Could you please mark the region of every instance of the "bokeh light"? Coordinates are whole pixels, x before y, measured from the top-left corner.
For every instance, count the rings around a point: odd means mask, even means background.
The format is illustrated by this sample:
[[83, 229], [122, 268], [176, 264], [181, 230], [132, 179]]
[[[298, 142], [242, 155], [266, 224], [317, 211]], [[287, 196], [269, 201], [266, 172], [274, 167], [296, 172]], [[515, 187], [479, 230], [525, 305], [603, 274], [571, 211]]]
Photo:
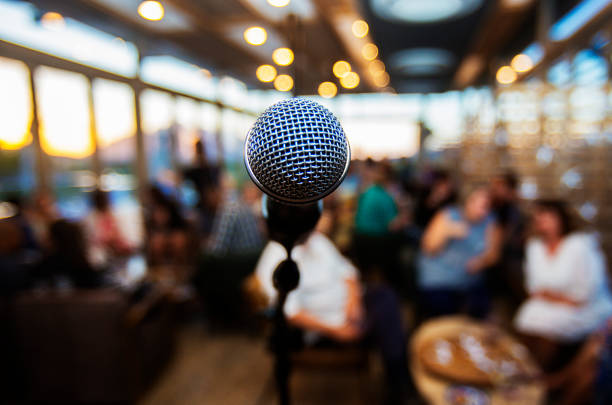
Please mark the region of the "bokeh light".
[[385, 71], [379, 71], [374, 74], [374, 82], [377, 87], [385, 87], [389, 84], [390, 80], [390, 78], [389, 74]]
[[318, 88], [318, 93], [321, 97], [326, 98], [333, 98], [337, 93], [337, 87], [334, 83], [329, 81], [325, 81], [320, 84]]
[[138, 7], [138, 12], [141, 17], [147, 20], [152, 21], [158, 21], [164, 18], [164, 10], [163, 6], [159, 1], [151, 0], [147, 0], [140, 3]]
[[265, 64], [260, 66], [259, 66], [256, 71], [256, 75], [258, 79], [262, 82], [271, 82], [276, 78], [277, 74], [276, 68], [274, 66]]
[[336, 77], [341, 78], [351, 71], [351, 65], [347, 62], [343, 60], [342, 60], [335, 62], [332, 68], [333, 73]]
[[514, 82], [517, 78], [517, 75], [515, 71], [509, 66], [503, 66], [497, 71], [496, 76], [497, 81], [501, 84], [510, 84]]
[[46, 12], [41, 18], [41, 24], [44, 28], [48, 29], [55, 30], [61, 29], [65, 27], [65, 21], [63, 17], [60, 13], [54, 12]]
[[283, 66], [287, 66], [292, 64], [294, 59], [294, 54], [292, 50], [288, 48], [278, 48], [273, 52], [272, 57], [273, 61], [278, 65]]
[[371, 43], [368, 43], [363, 46], [361, 51], [362, 55], [366, 60], [371, 61], [375, 59], [378, 55], [378, 48], [375, 44]]
[[288, 75], [284, 74], [277, 76], [275, 80], [274, 81], [274, 86], [276, 90], [286, 92], [286, 91], [290, 91], [293, 87], [294, 82], [292, 77]]
[[257, 26], [247, 28], [244, 32], [244, 38], [247, 43], [251, 45], [257, 46], [261, 45], [265, 43], [267, 39], [267, 33], [265, 29], [261, 27]]
[[527, 72], [533, 68], [533, 63], [531, 59], [528, 55], [522, 54], [518, 54], [512, 59], [511, 63], [511, 67], [517, 72]]
[[369, 26], [368, 26], [367, 22], [366, 22], [362, 20], [356, 20], [352, 25], [352, 29], [353, 35], [359, 38], [363, 38], [364, 37], [368, 34], [369, 30]]
[[267, 0], [268, 4], [274, 7], [278, 7], [280, 8], [289, 5], [290, 1], [291, 0]]
[[347, 89], [351, 89], [355, 88], [359, 85], [360, 81], [360, 79], [359, 75], [355, 72], [348, 72], [347, 74], [340, 79], [340, 83], [343, 87]]
[[373, 74], [375, 74], [382, 71], [385, 71], [385, 66], [383, 62], [379, 60], [374, 60], [369, 63], [368, 67], [369, 71]]

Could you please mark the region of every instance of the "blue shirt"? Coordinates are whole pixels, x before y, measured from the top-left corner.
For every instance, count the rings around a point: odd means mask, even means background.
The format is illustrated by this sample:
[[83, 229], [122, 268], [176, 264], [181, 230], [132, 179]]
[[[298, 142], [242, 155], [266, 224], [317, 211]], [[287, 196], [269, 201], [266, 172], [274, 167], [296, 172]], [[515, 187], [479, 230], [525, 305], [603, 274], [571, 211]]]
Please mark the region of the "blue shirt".
[[489, 215], [479, 222], [473, 223], [466, 220], [461, 210], [456, 207], [450, 207], [443, 212], [453, 221], [466, 223], [468, 227], [468, 232], [466, 237], [462, 239], [452, 239], [448, 240], [442, 250], [433, 255], [420, 252], [418, 260], [418, 284], [420, 288], [446, 288], [462, 290], [469, 288], [481, 280], [483, 276], [481, 272], [474, 274], [467, 273], [467, 264], [469, 260], [483, 253], [486, 248], [486, 230], [495, 220], [493, 215]]

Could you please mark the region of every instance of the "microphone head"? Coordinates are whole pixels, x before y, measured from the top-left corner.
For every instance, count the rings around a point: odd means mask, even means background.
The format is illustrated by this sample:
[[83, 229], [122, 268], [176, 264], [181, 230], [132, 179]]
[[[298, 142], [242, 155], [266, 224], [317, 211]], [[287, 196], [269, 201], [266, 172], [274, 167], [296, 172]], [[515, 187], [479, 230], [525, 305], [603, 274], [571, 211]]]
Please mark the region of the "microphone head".
[[286, 203], [295, 204], [305, 204], [321, 199], [335, 190], [342, 181], [348, 170], [350, 159], [350, 148], [342, 127], [336, 117], [322, 105], [310, 100], [299, 98], [291, 98], [270, 106], [256, 121], [247, 136], [245, 147], [245, 163], [250, 177], [261, 190], [273, 198]]

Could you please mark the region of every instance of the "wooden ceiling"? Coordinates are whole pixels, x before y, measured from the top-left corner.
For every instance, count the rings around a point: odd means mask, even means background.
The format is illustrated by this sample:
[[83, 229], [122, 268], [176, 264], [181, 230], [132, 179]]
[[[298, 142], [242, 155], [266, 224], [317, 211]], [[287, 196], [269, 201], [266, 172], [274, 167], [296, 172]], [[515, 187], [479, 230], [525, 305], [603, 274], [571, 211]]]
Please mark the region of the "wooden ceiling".
[[[276, 43], [294, 48], [296, 60], [290, 67], [278, 67], [279, 72], [290, 74], [296, 79], [296, 94], [315, 94], [320, 82], [333, 79], [332, 64], [339, 59], [350, 59], [350, 55], [329, 14], [341, 12], [354, 13], [351, 0], [313, 0], [312, 4], [316, 12], [316, 17], [306, 20], [297, 20], [289, 17], [274, 21], [263, 14], [247, 0], [163, 0], [164, 6], [181, 15], [187, 23], [180, 29], [157, 29], [155, 24], [140, 18], [135, 11], [139, 1], [133, 0], [135, 12], [127, 13], [113, 6], [119, 0], [30, 0], [42, 11], [55, 11], [137, 44], [141, 57], [169, 54], [206, 68], [218, 75], [226, 74], [242, 80], [250, 87], [271, 89], [273, 85], [259, 82], [254, 74], [260, 64], [273, 64], [271, 56], [273, 48], [266, 52], [246, 44], [242, 38], [244, 28], [255, 24], [266, 27], [270, 39], [274, 39]], [[376, 89], [363, 79], [356, 92], [366, 92]], [[359, 74], [359, 63], [354, 65]]]

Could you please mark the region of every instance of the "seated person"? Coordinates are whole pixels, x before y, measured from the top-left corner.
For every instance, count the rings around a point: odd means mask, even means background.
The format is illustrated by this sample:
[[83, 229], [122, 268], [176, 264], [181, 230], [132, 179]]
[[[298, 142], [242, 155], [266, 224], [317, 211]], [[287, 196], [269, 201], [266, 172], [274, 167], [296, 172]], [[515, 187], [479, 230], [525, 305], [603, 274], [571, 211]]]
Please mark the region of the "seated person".
[[88, 258], [85, 238], [81, 227], [77, 224], [62, 219], [52, 223], [49, 229], [49, 247], [41, 262], [33, 272], [35, 284], [49, 284], [53, 286], [67, 286], [82, 288], [95, 288], [103, 285], [103, 273], [93, 267]]
[[566, 205], [559, 201], [540, 201], [536, 205], [533, 221], [535, 236], [528, 241], [526, 252], [525, 275], [526, 287], [529, 297], [520, 308], [514, 322], [518, 331], [525, 335], [534, 355], [539, 359], [545, 369], [554, 368], [553, 359], [568, 349], [579, 344], [604, 324], [605, 320], [612, 316], [612, 299], [608, 286], [604, 257], [593, 235], [576, 232], [572, 226]]
[[389, 289], [382, 286], [362, 288], [356, 270], [350, 262], [342, 256], [329, 239], [314, 229], [322, 213], [319, 204], [300, 206], [280, 206], [269, 199], [267, 205], [268, 211], [265, 215], [271, 240], [263, 251], [256, 269], [256, 276], [270, 303], [276, 299], [277, 293], [273, 285], [272, 277], [277, 265], [288, 256], [282, 244], [292, 237], [297, 240], [291, 256], [298, 266], [300, 273], [299, 287], [289, 293], [284, 309], [290, 325], [339, 342], [351, 342], [370, 337], [381, 352], [389, 386], [390, 403], [400, 404], [402, 392], [409, 383], [405, 347], [406, 343], [396, 296]]
[[425, 230], [417, 265], [417, 284], [420, 291], [420, 310], [426, 318], [457, 313], [465, 307], [469, 315], [483, 319], [489, 311], [489, 300], [488, 293], [484, 280], [484, 271], [496, 262], [499, 255], [500, 233], [490, 209], [490, 198], [487, 188], [477, 187], [465, 194], [463, 205], [445, 208], [438, 212]]
[[598, 331], [589, 337], [578, 353], [566, 367], [547, 378], [547, 384], [549, 389], [554, 392], [558, 392], [557, 403], [561, 405], [577, 405], [585, 403], [592, 403], [596, 405], [612, 404], [612, 387], [610, 383], [612, 376], [612, 317], [603, 329]]
[[147, 256], [150, 263], [155, 265], [162, 264], [182, 264], [188, 261], [192, 256], [189, 250], [190, 246], [189, 227], [189, 223], [183, 215], [177, 202], [172, 198], [165, 195], [158, 187], [152, 186], [149, 191], [149, 198], [146, 217], [147, 243]]
[[122, 233], [117, 221], [112, 211], [107, 193], [97, 189], [92, 192], [92, 210], [84, 220], [83, 224], [87, 236], [90, 254], [93, 260], [100, 264], [108, 264], [109, 260], [115, 257], [128, 255], [133, 250]]
[[222, 186], [210, 191], [211, 198], [214, 202], [215, 212], [211, 232], [205, 242], [204, 250], [206, 254], [217, 256], [242, 255], [258, 254], [263, 246], [263, 236], [256, 216], [234, 188], [224, 182]]

